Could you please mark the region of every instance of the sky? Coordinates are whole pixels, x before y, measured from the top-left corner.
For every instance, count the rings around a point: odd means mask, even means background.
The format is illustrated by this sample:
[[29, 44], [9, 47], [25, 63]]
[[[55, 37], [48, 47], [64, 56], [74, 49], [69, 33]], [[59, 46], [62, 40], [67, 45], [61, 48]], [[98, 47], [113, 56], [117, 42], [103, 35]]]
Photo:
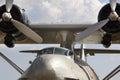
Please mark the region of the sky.
[[[97, 22], [97, 16], [100, 10], [104, 4], [109, 2], [109, 0], [14, 0], [14, 4], [16, 4], [21, 8], [23, 9], [24, 8], [28, 17], [31, 22], [32, 23], [51, 22], [77, 22], [81, 23], [92, 22]], [[88, 62], [93, 68], [98, 75], [100, 79], [102, 79], [112, 70], [119, 65], [120, 65], [120, 55], [115, 55], [117, 54], [112, 55], [104, 54], [106, 55], [102, 55], [88, 56], [87, 58]], [[56, 45], [33, 45], [27, 44], [29, 45], [16, 45], [15, 48], [10, 49], [3, 45], [0, 45], [0, 51], [2, 52], [15, 62], [19, 66], [24, 70], [29, 67], [28, 61], [30, 60], [34, 60], [36, 55], [34, 54], [21, 54], [17, 51], [29, 49], [40, 49], [44, 47], [52, 46], [56, 46]], [[5, 61], [0, 57], [0, 79], [3, 80], [17, 80], [21, 75], [15, 70]], [[86, 47], [99, 48], [103, 48], [102, 45], [86, 45]], [[112, 45], [110, 48], [120, 49], [120, 45], [118, 44], [116, 45]], [[4, 0], [0, 0], [0, 5], [1, 5], [5, 2]], [[120, 2], [120, 0], [116, 0], [119, 2]], [[115, 78], [111, 80], [116, 80]]]

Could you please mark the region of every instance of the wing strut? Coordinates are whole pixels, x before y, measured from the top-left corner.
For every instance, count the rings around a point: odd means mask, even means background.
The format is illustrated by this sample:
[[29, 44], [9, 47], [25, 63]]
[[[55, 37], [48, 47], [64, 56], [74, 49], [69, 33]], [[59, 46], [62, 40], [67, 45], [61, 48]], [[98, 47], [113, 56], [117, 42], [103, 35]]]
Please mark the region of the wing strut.
[[14, 68], [21, 74], [23, 74], [25, 72], [13, 62], [3, 54], [0, 52], [0, 56], [4, 59]]
[[103, 80], [108, 80], [115, 76], [116, 74], [120, 72], [120, 64], [118, 67], [114, 69], [111, 73], [106, 76]]

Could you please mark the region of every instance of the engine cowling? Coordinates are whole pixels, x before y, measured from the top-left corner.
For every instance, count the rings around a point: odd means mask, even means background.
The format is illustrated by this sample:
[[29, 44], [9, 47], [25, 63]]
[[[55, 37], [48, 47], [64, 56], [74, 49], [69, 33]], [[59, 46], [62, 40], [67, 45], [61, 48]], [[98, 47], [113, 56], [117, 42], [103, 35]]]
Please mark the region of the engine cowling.
[[21, 34], [31, 39], [37, 43], [41, 43], [43, 41], [42, 37], [37, 34], [36, 32], [31, 29], [30, 29], [28, 24], [29, 20], [28, 19], [24, 13], [25, 11], [24, 9], [20, 9], [18, 6], [13, 4], [13, 0], [6, 0], [6, 4], [0, 7], [0, 30], [6, 33], [5, 37], [4, 38], [4, 43], [9, 47], [13, 47], [13, 45], [15, 42], [16, 38], [20, 37], [21, 35]]
[[[117, 19], [116, 21], [110, 21], [104, 26], [102, 28], [105, 32], [110, 33], [115, 33], [120, 32], [120, 23]], [[98, 17], [98, 21], [101, 21], [105, 19], [109, 18], [109, 16], [111, 12], [110, 4], [108, 4], [104, 6], [100, 11]], [[116, 11], [119, 16], [120, 16], [120, 5], [118, 2], [117, 4]]]
[[[24, 25], [28, 26], [28, 21], [29, 21], [26, 15], [25, 14], [24, 10], [19, 8], [17, 5], [12, 5], [12, 9], [10, 10], [11, 11], [7, 13], [6, 6], [7, 5], [4, 5], [0, 7], [0, 19], [2, 19], [2, 21], [0, 23], [0, 31], [4, 32], [5, 34], [6, 32], [6, 36], [4, 38], [4, 44], [10, 48], [14, 47], [14, 45], [16, 40], [19, 41], [26, 39], [25, 38], [23, 34], [23, 33], [20, 32], [13, 24], [11, 20], [12, 19], [13, 19], [19, 22], [24, 24]], [[5, 20], [6, 15], [8, 15], [10, 13], [11, 19], [7, 20]]]
[[[7, 21], [3, 21], [1, 22], [0, 23], [0, 30], [8, 34], [15, 34], [19, 32], [18, 29], [16, 29], [12, 23], [13, 22]], [[13, 6], [10, 12], [12, 16], [12, 18], [21, 22], [22, 23], [24, 23], [24, 18], [22, 13], [20, 9], [17, 5], [13, 5]], [[4, 5], [0, 7], [0, 18], [2, 18], [3, 13], [7, 11], [6, 10], [5, 5]]]

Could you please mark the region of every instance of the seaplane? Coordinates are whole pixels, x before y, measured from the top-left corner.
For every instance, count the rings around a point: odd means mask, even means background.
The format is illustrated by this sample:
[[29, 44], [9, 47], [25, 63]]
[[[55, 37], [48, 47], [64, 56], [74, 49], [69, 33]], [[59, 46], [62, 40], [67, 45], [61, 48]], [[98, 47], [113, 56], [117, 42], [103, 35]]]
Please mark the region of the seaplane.
[[[34, 61], [29, 63], [32, 64], [25, 71], [18, 66], [1, 52], [0, 51], [0, 56], [3, 58], [21, 74], [21, 77], [17, 80], [99, 80], [98, 76], [86, 61], [86, 55], [88, 54], [93, 55], [97, 53], [120, 53], [120, 50], [116, 50], [90, 49], [85, 49], [82, 44], [81, 49], [74, 49], [74, 45], [79, 42], [82, 43], [98, 43], [102, 44], [106, 47], [108, 47], [113, 43], [120, 43], [120, 39], [119, 35], [120, 29], [120, 17], [119, 19], [120, 13], [120, 4], [115, 1], [117, 0], [110, 0], [110, 3], [105, 5], [100, 11], [98, 15], [98, 23], [92, 24], [67, 23], [39, 24], [29, 24], [29, 20], [25, 13], [25, 10], [14, 4], [13, 5], [13, 0], [6, 0], [6, 4], [0, 6], [0, 43], [4, 43], [7, 47], [14, 47], [15, 42], [16, 43], [21, 44], [26, 43], [30, 44], [34, 43], [41, 44], [41, 43], [48, 44], [54, 44], [58, 43], [61, 44], [61, 47], [53, 47], [47, 48], [40, 50], [28, 50], [22, 51], [20, 52], [29, 53], [37, 53], [37, 55]], [[110, 76], [108, 74], [108, 76], [104, 78], [107, 80]]]

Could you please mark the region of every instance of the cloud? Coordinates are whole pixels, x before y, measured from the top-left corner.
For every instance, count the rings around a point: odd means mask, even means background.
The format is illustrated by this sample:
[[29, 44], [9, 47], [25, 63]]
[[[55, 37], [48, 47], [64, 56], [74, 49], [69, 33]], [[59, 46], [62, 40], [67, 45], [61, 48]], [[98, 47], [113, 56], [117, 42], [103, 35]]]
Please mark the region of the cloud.
[[92, 22], [90, 21], [94, 22], [97, 21], [97, 16], [99, 11], [103, 4], [98, 0], [30, 0], [32, 1], [28, 0], [15, 0], [14, 3], [19, 5], [22, 8], [26, 9], [26, 11], [30, 20], [38, 22], [55, 22], [53, 21], [60, 22], [58, 21], [63, 22], [61, 21], [68, 22], [82, 22], [80, 23], [85, 22]]
[[0, 0], [0, 5], [1, 5], [6, 2], [4, 0]]
[[42, 6], [44, 10], [48, 13], [49, 13], [50, 16], [56, 19], [57, 18], [62, 14], [60, 9], [58, 7], [51, 4], [47, 1], [43, 2], [42, 1]]
[[[52, 0], [48, 0], [50, 1], [45, 2], [47, 1], [42, 1], [41, 3], [47, 3], [41, 6], [42, 8], [43, 6], [44, 10], [46, 10], [48, 14], [46, 15], [49, 15], [48, 18], [52, 16], [54, 16], [57, 21], [66, 21], [64, 22], [68, 21], [67, 22], [71, 21], [76, 22], [85, 22], [94, 20], [92, 21], [95, 22], [97, 18], [97, 15], [102, 5], [98, 0], [88, 0], [90, 1], [86, 0], [56, 0], [58, 1]], [[48, 7], [48, 4], [50, 8], [46, 8], [44, 8], [45, 6], [47, 4], [47, 7]], [[47, 13], [42, 12], [40, 13], [44, 13], [44, 17], [46, 14]], [[50, 19], [54, 21], [54, 18]], [[53, 10], [56, 9], [56, 11]], [[58, 16], [56, 16], [54, 14], [55, 14]], [[50, 15], [52, 14], [53, 14], [54, 15]], [[56, 13], [57, 11], [57, 14]]]

